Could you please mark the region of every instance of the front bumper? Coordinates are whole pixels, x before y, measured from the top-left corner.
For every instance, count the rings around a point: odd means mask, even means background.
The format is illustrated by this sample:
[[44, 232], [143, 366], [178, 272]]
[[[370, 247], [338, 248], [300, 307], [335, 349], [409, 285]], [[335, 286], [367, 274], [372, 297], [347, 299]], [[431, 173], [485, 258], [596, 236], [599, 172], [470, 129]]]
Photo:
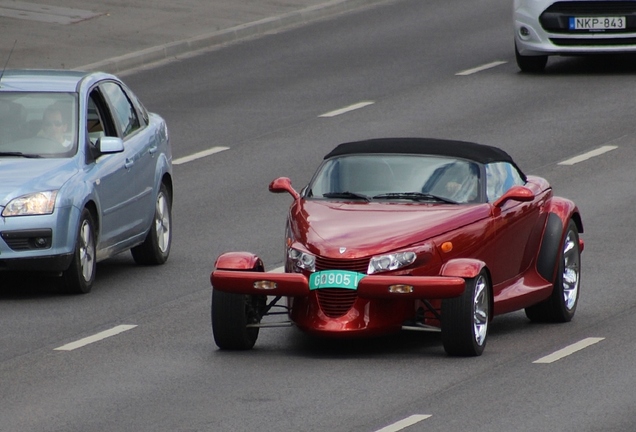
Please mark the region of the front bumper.
[[[359, 281], [356, 292], [358, 297], [370, 299], [434, 299], [451, 298], [459, 296], [465, 291], [465, 279], [458, 277], [436, 276], [405, 276], [383, 275], [367, 275]], [[305, 275], [298, 273], [276, 273], [224, 270], [214, 270], [210, 277], [211, 283], [214, 288], [221, 291], [239, 294], [296, 297], [301, 297], [310, 295], [309, 281]], [[412, 287], [411, 292], [390, 292], [389, 287], [395, 285], [407, 285]], [[275, 286], [270, 289], [262, 289], [257, 286]], [[272, 283], [264, 284], [263, 281]]]
[[74, 251], [77, 232], [75, 227], [78, 219], [78, 213], [74, 207], [63, 207], [55, 210], [53, 214], [47, 215], [4, 217], [0, 217], [0, 270], [56, 272], [66, 270], [70, 265]]
[[[325, 288], [310, 290], [307, 276], [297, 273], [273, 273], [246, 271], [216, 270], [211, 273], [210, 279], [214, 289], [235, 294], [276, 296], [287, 297], [290, 318], [298, 328], [306, 332], [326, 337], [350, 337], [375, 336], [397, 332], [402, 328], [404, 322], [415, 317], [417, 300], [450, 298], [460, 296], [465, 290], [465, 281], [462, 277], [423, 276], [367, 275], [358, 282], [357, 289]], [[390, 292], [390, 286], [412, 287], [412, 291]], [[260, 286], [268, 286], [273, 288], [265, 290]]]
[[74, 255], [71, 253], [61, 255], [41, 257], [9, 259], [0, 259], [0, 271], [26, 271], [49, 272], [60, 272], [66, 270], [70, 265]]

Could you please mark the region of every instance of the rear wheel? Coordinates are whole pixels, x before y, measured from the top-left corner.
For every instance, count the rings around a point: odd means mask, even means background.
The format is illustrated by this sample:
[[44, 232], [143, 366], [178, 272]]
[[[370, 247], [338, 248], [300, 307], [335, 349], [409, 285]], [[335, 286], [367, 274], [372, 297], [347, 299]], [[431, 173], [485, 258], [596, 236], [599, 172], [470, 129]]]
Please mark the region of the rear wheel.
[[265, 296], [244, 295], [219, 291], [213, 288], [212, 293], [211, 320], [214, 339], [216, 344], [220, 349], [229, 350], [248, 350], [253, 348], [258, 337], [259, 327], [248, 327], [248, 325], [260, 323], [266, 300]]
[[515, 43], [515, 55], [517, 64], [519, 68], [522, 72], [534, 73], [538, 73], [543, 71], [547, 63], [548, 57], [547, 55], [531, 56], [525, 56], [520, 54]]
[[162, 184], [159, 191], [155, 205], [155, 211], [151, 227], [143, 243], [131, 249], [132, 256], [137, 264], [148, 265], [157, 265], [165, 263], [168, 258], [170, 250], [172, 234], [171, 225], [171, 201], [169, 193], [166, 186]]
[[477, 277], [466, 280], [466, 288], [461, 297], [446, 299], [442, 302], [442, 340], [445, 351], [452, 356], [478, 356], [482, 354], [486, 344], [491, 311], [491, 289], [488, 276], [483, 269]]
[[76, 244], [71, 264], [69, 268], [63, 272], [63, 291], [72, 294], [82, 294], [90, 292], [95, 279], [96, 265], [96, 259], [95, 232], [93, 219], [88, 209], [84, 209], [81, 214]]
[[559, 259], [557, 275], [556, 275], [552, 294], [548, 299], [540, 303], [525, 309], [526, 316], [531, 320], [537, 322], [569, 322], [574, 316], [578, 302], [580, 283], [580, 256], [579, 235], [577, 227], [573, 220], [568, 221], [567, 230], [560, 254]]

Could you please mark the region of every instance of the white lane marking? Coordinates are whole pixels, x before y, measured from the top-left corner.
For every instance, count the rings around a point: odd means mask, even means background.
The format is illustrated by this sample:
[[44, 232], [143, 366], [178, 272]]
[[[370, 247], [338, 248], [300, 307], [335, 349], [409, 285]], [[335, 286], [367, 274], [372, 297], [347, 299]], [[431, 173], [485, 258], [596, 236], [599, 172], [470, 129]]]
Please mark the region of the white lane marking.
[[332, 117], [336, 116], [355, 110], [374, 104], [376, 102], [370, 101], [363, 101], [349, 106], [320, 115], [319, 117]]
[[411, 416], [378, 430], [377, 432], [396, 432], [406, 428], [426, 419], [432, 416], [430, 415], [411, 415]]
[[578, 156], [572, 158], [558, 163], [558, 165], [573, 165], [575, 164], [603, 154], [618, 148], [618, 146], [610, 145], [606, 145]]
[[275, 273], [284, 273], [284, 266], [279, 266], [281, 267], [278, 267], [268, 271], [268, 272]]
[[185, 163], [211, 155], [219, 152], [224, 151], [229, 149], [229, 147], [214, 147], [207, 150], [203, 151], [187, 156], [173, 160], [172, 165], [179, 165]]
[[503, 64], [508, 63], [505, 61], [495, 61], [490, 63], [486, 64], [470, 69], [469, 69], [456, 73], [457, 76], [464, 76], [469, 75], [485, 70], [490, 69]]
[[552, 363], [565, 357], [599, 342], [605, 339], [601, 337], [590, 337], [568, 346], [549, 355], [534, 361], [533, 363], [538, 363], [547, 364]]
[[54, 349], [57, 350], [66, 351], [70, 351], [107, 338], [118, 334], [131, 329], [137, 327], [137, 325], [120, 325], [113, 328], [79, 340], [62, 346]]

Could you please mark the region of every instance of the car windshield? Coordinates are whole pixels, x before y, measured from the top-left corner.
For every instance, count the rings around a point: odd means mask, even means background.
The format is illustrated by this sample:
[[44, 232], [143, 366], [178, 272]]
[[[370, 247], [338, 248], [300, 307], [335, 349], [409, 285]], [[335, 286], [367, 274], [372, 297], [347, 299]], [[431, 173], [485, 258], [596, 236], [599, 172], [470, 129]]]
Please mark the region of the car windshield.
[[306, 193], [307, 197], [322, 199], [334, 199], [352, 201], [394, 201], [465, 203], [480, 202], [480, 171], [476, 163], [461, 159], [424, 155], [412, 155], [356, 154], [329, 159], [323, 163], [308, 186]]
[[20, 92], [0, 92], [0, 157], [68, 157], [74, 154], [77, 148], [77, 98], [74, 93]]

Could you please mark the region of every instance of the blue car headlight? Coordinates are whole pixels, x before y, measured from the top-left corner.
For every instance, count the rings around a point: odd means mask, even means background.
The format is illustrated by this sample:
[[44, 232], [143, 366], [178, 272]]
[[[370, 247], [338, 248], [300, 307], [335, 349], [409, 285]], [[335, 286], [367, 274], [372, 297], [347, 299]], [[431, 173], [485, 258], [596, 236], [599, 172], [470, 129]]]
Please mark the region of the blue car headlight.
[[311, 254], [293, 248], [289, 248], [287, 253], [288, 259], [292, 264], [293, 268], [297, 268], [306, 270], [311, 272], [315, 272], [315, 256]]
[[371, 274], [395, 270], [409, 265], [415, 262], [417, 255], [415, 252], [410, 251], [406, 252], [399, 252], [376, 256], [371, 259], [367, 270], [367, 274]]
[[6, 206], [2, 213], [3, 217], [52, 214], [54, 210], [56, 197], [58, 192], [56, 189], [52, 191], [46, 191], [29, 194], [18, 197], [10, 201]]

